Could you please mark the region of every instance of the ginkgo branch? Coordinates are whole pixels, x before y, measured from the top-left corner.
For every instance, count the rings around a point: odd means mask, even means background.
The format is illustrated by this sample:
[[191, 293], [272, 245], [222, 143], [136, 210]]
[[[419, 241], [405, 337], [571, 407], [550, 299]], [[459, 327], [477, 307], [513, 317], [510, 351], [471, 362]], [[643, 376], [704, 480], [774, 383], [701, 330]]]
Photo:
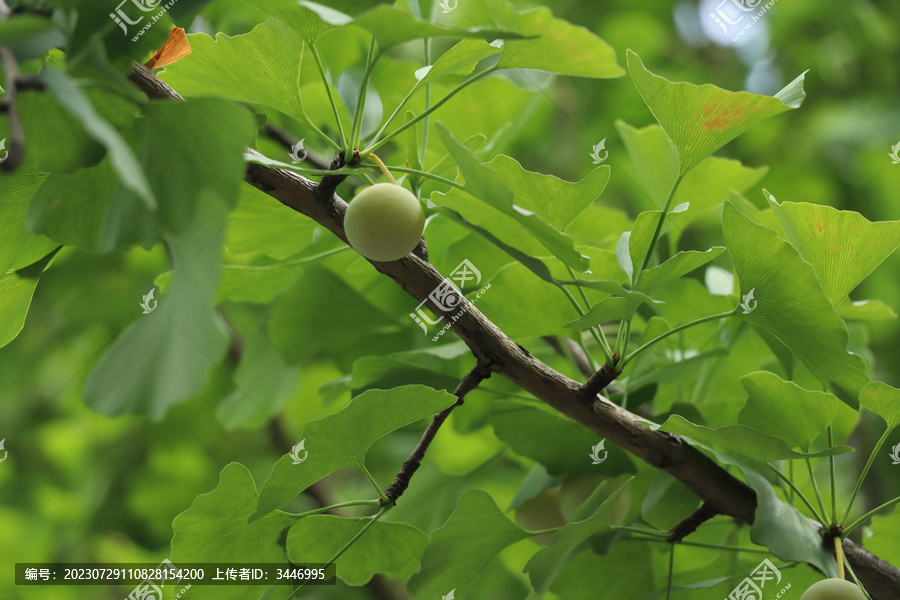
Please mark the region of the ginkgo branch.
[[479, 363], [461, 380], [453, 394], [458, 398], [454, 404], [435, 415], [414, 450], [404, 462], [392, 483], [383, 494], [391, 505], [396, 504], [397, 499], [403, 494], [408, 487], [411, 478], [419, 467], [431, 443], [434, 439], [438, 431], [451, 412], [458, 406], [463, 404], [466, 394], [476, 388], [482, 381], [490, 376], [491, 372], [489, 367]]
[[[4, 154], [0, 161], [0, 169], [9, 172], [16, 170], [24, 157], [25, 149], [24, 129], [17, 107], [17, 92], [26, 89], [43, 89], [42, 83], [34, 77], [21, 77], [16, 57], [8, 45], [0, 45], [0, 59], [6, 78], [6, 89], [0, 105], [0, 112], [7, 112], [10, 133], [8, 149], [0, 149]], [[0, 0], [0, 22], [5, 21], [11, 13], [4, 0]]]

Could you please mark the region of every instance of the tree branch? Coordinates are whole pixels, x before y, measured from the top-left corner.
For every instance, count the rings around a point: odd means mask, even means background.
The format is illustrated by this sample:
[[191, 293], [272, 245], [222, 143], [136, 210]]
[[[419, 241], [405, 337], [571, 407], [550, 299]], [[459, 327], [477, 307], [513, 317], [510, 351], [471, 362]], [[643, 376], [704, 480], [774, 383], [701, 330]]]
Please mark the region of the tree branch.
[[[420, 466], [427, 450], [442, 425], [451, 412], [458, 406], [463, 405], [466, 394], [474, 389], [485, 379], [489, 378], [491, 373], [490, 368], [479, 363], [462, 379], [454, 392], [458, 399], [456, 403], [435, 415], [414, 450], [404, 462], [394, 480], [386, 490], [385, 495], [392, 504], [396, 504], [397, 499], [403, 494], [408, 487], [412, 476]], [[382, 499], [382, 506], [386, 503]]]
[[[0, 44], [0, 58], [6, 77], [6, 90], [3, 98], [0, 102], [0, 112], [7, 112], [10, 132], [8, 149], [2, 150], [3, 155], [0, 159], [0, 170], [11, 172], [17, 169], [24, 157], [25, 149], [24, 128], [21, 121], [17, 105], [17, 92], [24, 89], [43, 89], [42, 83], [34, 77], [22, 77], [20, 73], [18, 63], [14, 54], [9, 46]], [[0, 0], [0, 21], [5, 21], [12, 13], [4, 0]]]
[[[683, 482], [716, 511], [748, 524], [753, 522], [756, 503], [754, 491], [704, 454], [686, 443], [679, 436], [649, 429], [638, 416], [599, 396], [588, 402], [584, 401], [580, 384], [551, 369], [510, 339], [465, 298], [455, 308], [461, 315], [450, 327], [469, 347], [481, 364], [490, 364], [493, 371], [501, 374], [529, 393], [608, 440], [653, 466], [664, 470]], [[343, 226], [346, 204], [338, 195], [321, 201], [315, 194], [316, 184], [298, 174], [251, 163], [246, 166], [245, 180], [287, 206], [311, 218], [346, 242]], [[400, 260], [386, 263], [370, 261], [377, 270], [392, 279], [417, 301], [425, 301], [436, 315], [443, 312], [427, 297], [445, 278], [432, 266], [411, 254]], [[892, 600], [897, 598], [897, 582], [900, 578], [900, 570], [860, 548], [852, 548], [846, 553], [858, 574], [875, 600]], [[142, 65], [135, 65], [132, 77], [143, 90], [158, 94], [166, 85]], [[172, 90], [168, 98], [177, 99], [178, 95]]]
[[671, 529], [666, 539], [670, 543], [677, 543], [695, 531], [698, 527], [718, 514], [709, 504], [703, 503], [700, 507], [693, 512], [686, 518]]

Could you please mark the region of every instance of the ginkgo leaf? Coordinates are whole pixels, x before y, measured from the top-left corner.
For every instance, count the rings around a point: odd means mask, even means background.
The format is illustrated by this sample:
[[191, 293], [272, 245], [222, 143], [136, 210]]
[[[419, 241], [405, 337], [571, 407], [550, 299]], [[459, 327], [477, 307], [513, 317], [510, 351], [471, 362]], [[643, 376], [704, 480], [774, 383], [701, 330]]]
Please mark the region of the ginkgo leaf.
[[[420, 567], [420, 558], [429, 539], [423, 532], [409, 524], [382, 520], [375, 523], [335, 561], [337, 577], [351, 586], [364, 586], [377, 572], [398, 578], [405, 578], [414, 574]], [[299, 519], [288, 531], [286, 546], [289, 559], [295, 563], [328, 563], [365, 525], [370, 518], [346, 518], [330, 515], [313, 515]]]
[[871, 222], [857, 212], [841, 211], [829, 206], [807, 203], [784, 202], [780, 203], [770, 194], [763, 190], [788, 239], [804, 259], [812, 265], [826, 295], [834, 306], [838, 306], [857, 285], [900, 246], [900, 221]]
[[708, 156], [747, 130], [756, 123], [791, 109], [798, 108], [806, 96], [802, 86], [805, 72], [772, 97], [753, 94], [746, 92], [731, 92], [710, 84], [698, 85], [682, 82], [672, 82], [647, 70], [639, 56], [629, 49], [627, 55], [628, 69], [634, 83], [647, 105], [674, 145], [680, 159], [682, 176], [687, 173]]
[[900, 390], [881, 382], [870, 382], [863, 390], [860, 396], [860, 400], [861, 404], [884, 419], [889, 429], [892, 429], [900, 425]]
[[[740, 423], [781, 439], [789, 446], [807, 451], [812, 443], [831, 423], [837, 414], [837, 397], [826, 392], [805, 390], [793, 382], [783, 380], [773, 373], [766, 371], [759, 371], [743, 376], [740, 381], [750, 398], [738, 416]], [[779, 415], [776, 420], [771, 417], [775, 414]]]
[[732, 454], [736, 453], [760, 462], [766, 463], [780, 460], [826, 456], [852, 452], [853, 448], [846, 446], [838, 446], [810, 453], [802, 453], [790, 449], [782, 439], [743, 425], [724, 426], [715, 429], [695, 424], [678, 415], [672, 415], [659, 428], [660, 430], [689, 437], [702, 445], [723, 449]]
[[529, 536], [528, 532], [520, 528], [501, 512], [492, 498], [483, 490], [469, 490], [463, 494], [455, 510], [442, 527], [433, 532], [421, 560], [422, 568], [408, 583], [416, 598], [439, 598], [451, 589], [458, 590], [463, 597], [470, 587], [473, 574], [481, 569], [503, 549]]
[[219, 33], [214, 39], [204, 33], [191, 34], [187, 36], [192, 49], [191, 54], [165, 68], [158, 76], [185, 97], [212, 95], [238, 102], [258, 104], [268, 106], [304, 122], [300, 101], [299, 90], [300, 66], [303, 53], [303, 44], [294, 31], [278, 19], [271, 18], [244, 35], [229, 36]]
[[342, 410], [325, 418], [307, 423], [299, 437], [304, 440], [309, 456], [302, 464], [295, 464], [290, 455], [283, 456], [273, 467], [271, 475], [261, 489], [259, 503], [251, 518], [258, 519], [280, 506], [318, 480], [341, 468], [348, 467], [362, 467], [369, 448], [374, 442], [395, 429], [433, 415], [453, 404], [457, 398], [445, 391], [437, 391], [421, 385], [411, 385], [388, 390], [370, 390], [358, 396]]
[[512, 5], [502, 2], [500, 21], [519, 33], [532, 37], [520, 40], [512, 39], [504, 41], [498, 66], [502, 68], [535, 69], [571, 76], [597, 78], [613, 78], [622, 76], [624, 72], [617, 63], [615, 51], [609, 44], [587, 29], [554, 17], [550, 9], [546, 7], [537, 8], [524, 13], [515, 13]]
[[732, 259], [742, 298], [738, 315], [775, 337], [797, 355], [818, 379], [829, 386], [839, 398], [853, 408], [858, 408], [858, 394], [869, 381], [862, 358], [847, 351], [849, 336], [845, 325], [826, 296], [811, 265], [802, 259], [795, 249], [772, 230], [756, 223], [741, 213], [730, 201], [725, 204], [722, 220], [726, 246]]

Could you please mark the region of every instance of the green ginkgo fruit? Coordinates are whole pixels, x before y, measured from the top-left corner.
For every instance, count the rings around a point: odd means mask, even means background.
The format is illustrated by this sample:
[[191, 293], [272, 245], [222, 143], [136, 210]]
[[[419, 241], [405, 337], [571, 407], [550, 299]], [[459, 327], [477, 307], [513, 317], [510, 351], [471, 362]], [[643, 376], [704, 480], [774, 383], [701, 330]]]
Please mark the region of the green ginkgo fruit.
[[344, 221], [345, 232], [350, 245], [365, 257], [375, 261], [385, 262], [397, 260], [405, 256], [416, 247], [423, 233], [425, 222], [424, 212], [419, 201], [411, 192], [399, 185], [391, 183], [377, 183], [364, 190], [351, 201], [347, 210]]
[[806, 590], [799, 600], [867, 600], [865, 595], [856, 585], [849, 581], [842, 579], [833, 578], [820, 581], [815, 583]]

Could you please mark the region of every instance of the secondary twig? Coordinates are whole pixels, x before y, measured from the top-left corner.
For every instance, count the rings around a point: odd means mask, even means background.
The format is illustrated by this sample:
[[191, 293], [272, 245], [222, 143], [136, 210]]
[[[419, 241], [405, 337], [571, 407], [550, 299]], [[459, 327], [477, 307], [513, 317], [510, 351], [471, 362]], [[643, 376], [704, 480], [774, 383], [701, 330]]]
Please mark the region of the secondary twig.
[[[600, 397], [588, 404], [579, 392], [582, 386], [539, 361], [510, 339], [464, 297], [460, 303], [461, 316], [450, 328], [467, 344], [477, 358], [535, 397], [656, 468], [663, 469], [684, 483], [719, 512], [749, 524], [753, 522], [757, 503], [754, 491], [704, 454], [677, 436], [649, 429], [639, 416]], [[283, 204], [316, 221], [344, 241], [343, 217], [347, 204], [337, 196], [320, 200], [314, 193], [315, 183], [297, 174], [252, 163], [246, 165], [245, 180]], [[843, 546], [846, 556], [871, 595], [878, 600], [894, 600], [900, 581], [900, 570], [846, 539]], [[443, 284], [443, 276], [431, 265], [415, 257], [385, 263], [372, 263], [375, 269], [392, 279], [418, 302], [426, 300], [430, 309], [440, 310], [428, 297], [437, 286]], [[131, 78], [150, 97], [176, 99], [178, 94], [142, 65], [135, 65]]]
[[[3, 64], [3, 70], [6, 74], [6, 92], [0, 105], [0, 111], [9, 114], [9, 146], [0, 158], [0, 169], [7, 171], [15, 171], [25, 156], [25, 132], [22, 126], [22, 121], [19, 117], [19, 110], [16, 104], [16, 96], [23, 80], [19, 75], [19, 64], [8, 46], [0, 46], [0, 60]], [[28, 87], [34, 87], [30, 83]]]
[[[479, 363], [462, 379], [454, 392], [458, 399], [453, 405], [435, 415], [413, 451], [404, 462], [394, 480], [386, 490], [385, 495], [392, 504], [396, 504], [397, 499], [403, 494], [408, 487], [411, 478], [421, 464], [427, 450], [442, 425], [454, 408], [464, 403], [465, 395], [474, 389], [485, 379], [490, 377], [491, 372], [489, 367]], [[382, 500], [382, 505], [386, 503]]]
[[700, 507], [693, 512], [686, 518], [671, 529], [666, 539], [670, 543], [677, 543], [695, 531], [701, 525], [719, 513], [707, 503], [705, 501]]
[[[621, 369], [617, 369], [606, 362], [599, 370], [597, 370], [579, 390], [580, 395], [588, 402], [593, 402], [601, 392], [621, 374]], [[613, 359], [618, 362], [620, 357], [618, 354], [613, 354]]]
[[[4, 154], [0, 159], [0, 169], [9, 172], [16, 170], [24, 157], [25, 151], [25, 145], [24, 132], [17, 106], [17, 92], [24, 89], [43, 89], [43, 84], [35, 77], [21, 77], [17, 60], [11, 49], [4, 44], [0, 48], [0, 58], [6, 78], [6, 88], [5, 93], [0, 103], [0, 112], [7, 112], [10, 132], [8, 148], [0, 148]], [[12, 12], [4, 0], [0, 0], [0, 22], [8, 19]]]

